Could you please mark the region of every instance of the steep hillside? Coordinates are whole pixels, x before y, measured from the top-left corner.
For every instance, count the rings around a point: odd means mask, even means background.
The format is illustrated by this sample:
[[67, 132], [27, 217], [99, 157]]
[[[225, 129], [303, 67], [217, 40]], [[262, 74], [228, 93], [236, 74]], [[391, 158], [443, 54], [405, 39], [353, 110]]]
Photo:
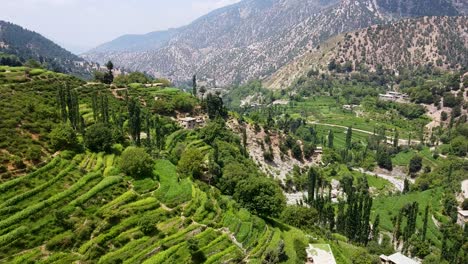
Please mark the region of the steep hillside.
[[400, 68], [414, 68], [420, 66], [433, 66], [444, 69], [460, 70], [468, 65], [468, 19], [464, 16], [458, 17], [427, 17], [404, 20], [384, 26], [373, 26], [367, 29], [340, 35], [323, 43], [317, 48], [296, 59], [283, 67], [265, 81], [265, 85], [270, 88], [276, 89], [290, 86], [297, 78], [308, 73], [311, 69], [328, 70], [328, 66], [331, 61], [335, 62], [339, 71], [344, 71], [364, 69], [375, 71], [379, 64], [385, 69], [396, 70]]
[[35, 32], [23, 28], [17, 25], [4, 21], [0, 21], [0, 53], [3, 53], [15, 55], [20, 58], [20, 60], [24, 62], [31, 59], [35, 60], [46, 66], [48, 69], [56, 71], [70, 74], [81, 77], [88, 78], [91, 76], [91, 65], [81, 58], [62, 48], [50, 40]]
[[[308, 243], [329, 243], [338, 262], [351, 264], [356, 253], [368, 260], [371, 256], [366, 249], [332, 237], [318, 224], [319, 218], [316, 209], [291, 207], [285, 213], [280, 214], [285, 205], [284, 197], [278, 184], [261, 173], [252, 160], [245, 155], [238, 136], [226, 128], [224, 122], [218, 119], [197, 130], [181, 129], [164, 110], [153, 108], [171, 94], [190, 113], [185, 103], [196, 99], [179, 90], [155, 87], [146, 89], [137, 87], [114, 88], [106, 85], [85, 83], [67, 75], [22, 67], [4, 67], [0, 68], [1, 106], [13, 110], [0, 116], [7, 127], [0, 130], [1, 141], [0, 154], [0, 262], [5, 263], [82, 263], [265, 263], [304, 263]], [[30, 159], [20, 153], [38, 148], [39, 152], [32, 156], [41, 158], [41, 150], [49, 155], [40, 162], [29, 164]], [[22, 162], [32, 165], [21, 171], [13, 171], [9, 168]], [[133, 133], [137, 122], [142, 132]], [[49, 147], [59, 151], [50, 156]], [[148, 149], [135, 147], [140, 143]], [[300, 210], [301, 216], [297, 215], [294, 210]]]
[[[111, 59], [119, 65], [132, 70], [145, 71], [160, 76], [168, 77], [176, 81], [187, 81], [196, 72], [200, 79], [208, 80], [211, 86], [222, 86], [246, 81], [253, 78], [263, 78], [271, 74], [295, 57], [306, 52], [330, 37], [342, 33], [407, 16], [418, 16], [422, 14], [439, 15], [456, 15], [462, 12], [455, 9], [454, 4], [439, 0], [414, 1], [381, 1], [361, 0], [357, 1], [343, 0], [309, 0], [305, 1], [291, 0], [247, 0], [215, 11], [197, 20], [185, 27], [177, 29], [170, 39], [155, 43], [151, 41], [147, 44], [142, 43], [135, 44], [138, 38], [147, 39], [143, 36], [135, 37], [124, 52], [121, 48], [122, 39], [114, 41], [84, 55], [89, 60], [101, 62]], [[462, 7], [467, 4], [459, 3]]]

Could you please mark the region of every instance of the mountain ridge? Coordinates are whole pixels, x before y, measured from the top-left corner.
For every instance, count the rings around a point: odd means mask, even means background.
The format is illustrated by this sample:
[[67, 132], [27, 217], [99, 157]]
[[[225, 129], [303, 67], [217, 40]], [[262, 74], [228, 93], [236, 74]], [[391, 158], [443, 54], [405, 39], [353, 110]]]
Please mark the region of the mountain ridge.
[[432, 66], [446, 70], [461, 70], [463, 66], [468, 64], [468, 57], [463, 55], [468, 53], [468, 32], [462, 28], [468, 28], [468, 17], [422, 17], [415, 19], [407, 19], [384, 25], [375, 25], [368, 28], [347, 33], [336, 36], [323, 43], [318, 47], [292, 61], [264, 80], [264, 86], [273, 89], [278, 89], [289, 86], [296, 80], [311, 70], [320, 71], [329, 71], [329, 62], [334, 61], [341, 69], [347, 62], [352, 71], [366, 70], [375, 71], [379, 64], [384, 69], [396, 71], [400, 68], [412, 68], [420, 66]]
[[401, 18], [393, 12], [405, 9], [399, 15], [406, 17], [418, 16], [422, 12], [428, 12], [425, 6], [438, 7], [450, 4], [450, 8], [438, 8], [430, 9], [431, 14], [442, 15], [459, 15], [466, 6], [463, 2], [439, 0], [413, 0], [409, 1], [389, 0], [361, 0], [357, 1], [343, 0], [310, 0], [306, 1], [288, 0], [247, 0], [214, 11], [181, 28], [175, 30], [175, 34], [161, 47], [144, 51], [106, 51], [98, 53], [89, 52], [83, 55], [85, 59], [101, 62], [111, 59], [118, 65], [131, 70], [144, 71], [159, 76], [167, 77], [179, 83], [189, 81], [192, 75], [196, 74], [211, 86], [225, 86], [258, 78], [264, 79], [294, 58], [306, 52], [332, 36], [377, 24], [384, 24]]
[[93, 65], [82, 58], [68, 51], [49, 39], [34, 31], [29, 30], [20, 26], [6, 21], [0, 20], [0, 52], [16, 56], [24, 62], [28, 60], [35, 60], [46, 66], [48, 69], [64, 73], [70, 74], [87, 79], [91, 78], [91, 69]]

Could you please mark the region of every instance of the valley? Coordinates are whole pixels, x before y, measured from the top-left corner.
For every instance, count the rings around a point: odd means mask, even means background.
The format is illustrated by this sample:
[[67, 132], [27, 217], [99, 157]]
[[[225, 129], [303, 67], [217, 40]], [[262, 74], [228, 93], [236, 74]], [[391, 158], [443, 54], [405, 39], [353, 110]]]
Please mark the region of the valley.
[[[467, 3], [457, 0], [244, 0], [214, 10], [184, 26], [142, 34], [129, 33], [80, 55], [74, 55], [38, 33], [9, 22], [0, 21], [0, 232], [0, 263], [168, 263], [337, 264], [468, 264], [468, 38]], [[120, 14], [130, 26], [138, 21], [130, 9]], [[60, 8], [84, 4], [62, 2], [50, 8], [52, 17]], [[102, 12], [122, 12], [119, 0]], [[96, 26], [89, 31], [104, 33], [112, 29]], [[161, 9], [175, 18], [184, 14], [164, 10], [165, 3]], [[152, 5], [143, 1], [134, 8], [148, 8]], [[76, 17], [74, 22], [80, 24], [85, 17]], [[97, 19], [90, 11], [86, 19]]]

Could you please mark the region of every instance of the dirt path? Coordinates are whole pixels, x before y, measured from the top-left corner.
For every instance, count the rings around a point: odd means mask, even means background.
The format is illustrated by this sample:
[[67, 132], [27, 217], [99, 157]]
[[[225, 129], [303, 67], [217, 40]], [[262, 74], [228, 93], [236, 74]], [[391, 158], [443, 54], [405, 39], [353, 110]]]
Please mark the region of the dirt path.
[[[359, 168], [353, 168], [354, 171], [356, 171], [369, 175], [373, 176], [377, 175], [377, 176], [386, 180], [393, 184], [397, 190], [402, 191], [403, 191], [404, 187], [404, 177], [403, 177], [400, 175], [396, 176], [383, 173], [379, 173], [363, 170], [365, 169]], [[409, 178], [408, 178], [410, 182], [414, 183], [414, 180]]]
[[[309, 124], [316, 125], [320, 125], [324, 126], [335, 127], [339, 128], [348, 129], [348, 127], [340, 125], [330, 124], [326, 123], [322, 123], [315, 121], [313, 122], [309, 122]], [[353, 128], [351, 129], [354, 131], [359, 132], [367, 134], [372, 135], [375, 133], [373, 132], [364, 130]], [[399, 139], [399, 144], [402, 145], [408, 145], [408, 140], [403, 139]], [[387, 140], [391, 143], [393, 142], [393, 138], [388, 136], [387, 135]], [[418, 140], [411, 140], [411, 143], [418, 144], [421, 142]]]

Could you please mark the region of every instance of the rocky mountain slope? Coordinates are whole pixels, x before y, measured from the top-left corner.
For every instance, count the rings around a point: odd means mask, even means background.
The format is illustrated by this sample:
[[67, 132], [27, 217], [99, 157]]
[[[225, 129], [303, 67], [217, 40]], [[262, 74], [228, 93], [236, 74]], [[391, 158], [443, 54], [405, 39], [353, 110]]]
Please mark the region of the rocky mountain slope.
[[41, 63], [51, 70], [59, 72], [66, 73], [85, 78], [91, 77], [91, 64], [79, 57], [64, 49], [50, 40], [35, 32], [23, 28], [14, 24], [0, 20], [0, 53], [4, 53], [14, 55], [24, 62], [30, 59], [33, 59]]
[[[310, 50], [331, 36], [408, 16], [419, 16], [423, 14], [438, 15], [457, 15], [462, 13], [467, 4], [453, 0], [413, 0], [409, 1], [393, 0], [266, 0], [245, 0], [236, 4], [219, 9], [195, 21], [190, 25], [173, 30], [169, 38], [162, 37], [160, 32], [156, 41], [149, 41], [145, 44], [147, 38], [139, 36], [143, 40], [137, 44], [133, 43], [123, 50], [122, 39], [114, 41], [84, 54], [84, 58], [94, 61], [103, 62], [110, 59], [120, 66], [133, 70], [145, 71], [160, 76], [168, 77], [176, 81], [186, 81], [195, 73], [202, 79], [209, 81], [211, 86], [223, 86], [233, 83], [244, 82], [253, 78], [265, 78], [294, 58]], [[137, 37], [131, 40], [136, 41]]]
[[288, 86], [299, 77], [305, 75], [312, 69], [326, 71], [330, 62], [334, 60], [340, 69], [344, 71], [364, 69], [374, 71], [380, 65], [385, 69], [396, 70], [401, 67], [408, 68], [422, 66], [434, 66], [445, 69], [461, 69], [468, 64], [468, 19], [465, 15], [457, 17], [424, 17], [416, 19], [408, 19], [382, 26], [377, 25], [361, 30], [337, 36], [323, 43], [317, 48], [297, 58], [284, 66], [263, 82], [267, 87], [275, 89]]

